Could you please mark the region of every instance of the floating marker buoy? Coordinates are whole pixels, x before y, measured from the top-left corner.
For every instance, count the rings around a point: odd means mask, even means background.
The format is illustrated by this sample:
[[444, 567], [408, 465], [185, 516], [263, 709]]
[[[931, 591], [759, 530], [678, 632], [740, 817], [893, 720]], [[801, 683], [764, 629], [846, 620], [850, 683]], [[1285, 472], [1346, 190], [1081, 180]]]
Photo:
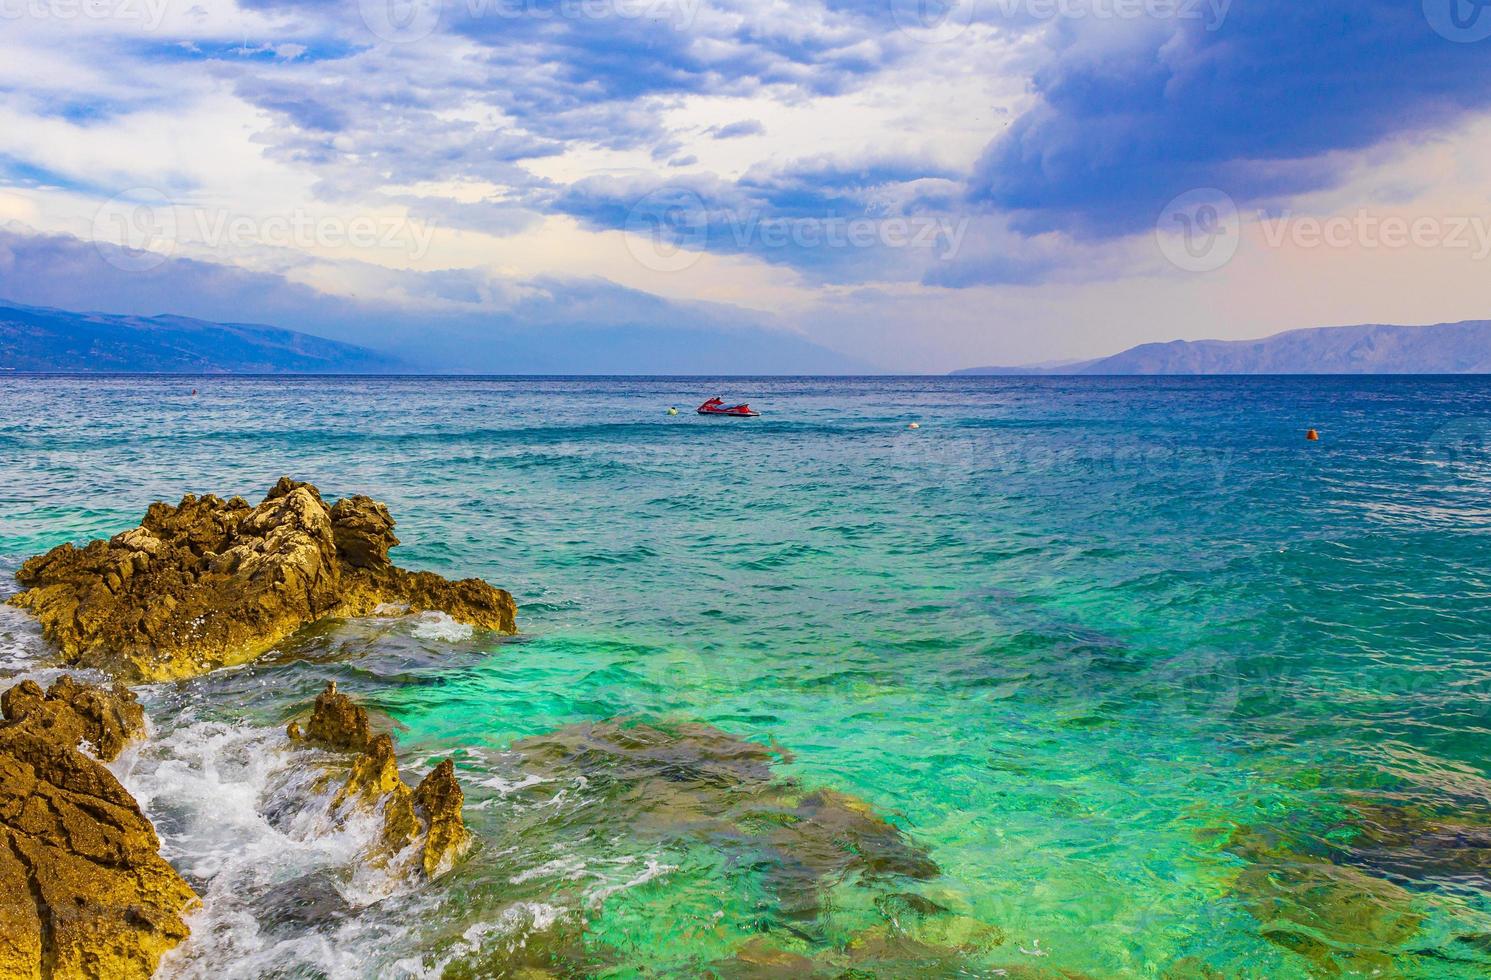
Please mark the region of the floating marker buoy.
[[919, 429], [919, 423], [915, 422], [912, 422], [908, 424], [907, 428], [913, 430]]
[[1318, 431], [1312, 428], [1307, 431], [1305, 438], [1308, 441], [1319, 441], [1319, 436]]
[[674, 416], [678, 415], [678, 408], [670, 406], [667, 410], [666, 414], [670, 416]]

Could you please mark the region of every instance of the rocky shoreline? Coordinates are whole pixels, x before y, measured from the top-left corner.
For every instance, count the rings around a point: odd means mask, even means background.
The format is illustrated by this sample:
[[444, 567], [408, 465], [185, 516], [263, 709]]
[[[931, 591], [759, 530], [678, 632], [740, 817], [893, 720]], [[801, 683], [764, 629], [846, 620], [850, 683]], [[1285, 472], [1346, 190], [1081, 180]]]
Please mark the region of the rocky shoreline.
[[110, 691], [63, 677], [45, 691], [29, 680], [7, 690], [0, 701], [5, 720], [0, 730], [0, 886], [7, 898], [0, 906], [0, 977], [75, 977], [144, 978], [152, 975], [161, 955], [188, 936], [184, 917], [198, 901], [192, 889], [160, 855], [155, 828], [104, 763], [114, 759], [129, 741], [144, 735], [144, 715], [130, 692], [120, 686]]
[[322, 619], [438, 610], [474, 627], [502, 633], [515, 633], [516, 606], [510, 594], [476, 578], [453, 582], [428, 572], [412, 572], [394, 566], [387, 555], [399, 542], [386, 506], [363, 495], [345, 498], [328, 507], [315, 486], [284, 477], [256, 507], [239, 498], [185, 496], [177, 506], [153, 503], [138, 527], [79, 548], [67, 543], [25, 562], [15, 576], [24, 590], [7, 601], [34, 616], [67, 665], [97, 669], [128, 682], [181, 679], [254, 659], [305, 626]]
[[[439, 611], [476, 628], [513, 634], [517, 609], [510, 594], [476, 578], [457, 581], [394, 567], [387, 555], [399, 542], [386, 506], [362, 495], [326, 504], [316, 487], [285, 477], [254, 507], [239, 498], [185, 496], [178, 505], [153, 504], [138, 527], [79, 548], [67, 543], [26, 562], [16, 576], [24, 590], [7, 601], [34, 616], [63, 665], [100, 671], [116, 679], [112, 690], [63, 676], [45, 690], [31, 680], [11, 687], [0, 700], [0, 888], [0, 978], [147, 978], [164, 954], [188, 936], [186, 917], [200, 902], [190, 885], [162, 858], [156, 830], [106, 764], [146, 733], [144, 713], [125, 683], [182, 679], [251, 660], [319, 619]], [[304, 731], [293, 721], [288, 734], [308, 745], [352, 755], [350, 772], [335, 790], [333, 814], [373, 811], [381, 816], [383, 833], [364, 858], [372, 866], [434, 878], [450, 870], [473, 842], [461, 816], [464, 799], [450, 759], [440, 763], [413, 789], [400, 778], [391, 738], [372, 732], [366, 711], [330, 684], [316, 700]]]
[[[125, 683], [184, 679], [253, 659], [322, 618], [439, 611], [476, 628], [512, 634], [516, 609], [510, 594], [476, 579], [454, 582], [391, 564], [394, 522], [385, 505], [359, 495], [327, 505], [315, 487], [283, 477], [259, 505], [211, 495], [152, 505], [138, 527], [79, 548], [68, 543], [27, 561], [16, 576], [24, 589], [8, 603], [33, 615], [64, 666], [96, 670], [116, 679], [111, 690], [63, 676], [47, 690], [26, 680], [4, 693], [0, 746], [0, 880], [17, 899], [0, 912], [0, 977], [146, 978], [189, 933], [188, 916], [201, 902], [191, 886], [160, 854], [160, 839], [139, 806], [106, 765], [146, 732], [144, 713]], [[765, 883], [794, 918], [809, 923], [819, 915], [830, 883], [849, 877], [866, 884], [926, 881], [941, 873], [929, 855], [861, 800], [830, 790], [811, 790], [772, 774], [772, 762], [784, 754], [697, 723], [663, 728], [617, 721], [567, 728], [511, 746], [531, 771], [621, 794], [616, 810], [636, 832], [667, 840], [681, 834], [711, 839], [741, 861], [775, 869]], [[285, 730], [291, 745], [314, 749], [305, 763], [325, 770], [311, 785], [326, 802], [329, 830], [370, 814], [378, 827], [356, 859], [366, 867], [410, 880], [428, 881], [451, 871], [476, 842], [463, 820], [464, 796], [450, 758], [440, 762], [412, 787], [400, 775], [392, 736], [375, 730], [366, 710], [330, 683]], [[944, 965], [1003, 941], [999, 931], [909, 892], [888, 899], [908, 936], [868, 936], [845, 963], [904, 965], [929, 958]], [[570, 960], [573, 936], [561, 930], [533, 937], [530, 968], [539, 976]], [[777, 949], [754, 945], [715, 973], [799, 964]], [[507, 975], [514, 963], [452, 964], [451, 976], [473, 966], [483, 975]], [[718, 817], [703, 824], [685, 815], [701, 809]]]

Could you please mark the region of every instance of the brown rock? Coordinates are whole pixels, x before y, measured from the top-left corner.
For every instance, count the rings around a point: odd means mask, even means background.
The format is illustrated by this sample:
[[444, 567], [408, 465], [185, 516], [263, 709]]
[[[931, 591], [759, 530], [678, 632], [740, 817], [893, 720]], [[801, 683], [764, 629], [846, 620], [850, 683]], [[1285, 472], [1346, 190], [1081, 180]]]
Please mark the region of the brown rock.
[[371, 739], [366, 750], [359, 754], [354, 761], [351, 774], [337, 796], [335, 805], [339, 806], [348, 800], [358, 800], [372, 805], [400, 786], [406, 789], [400, 777], [391, 737], [386, 733], [381, 733]]
[[0, 884], [8, 901], [0, 905], [0, 977], [148, 978], [163, 954], [187, 936], [182, 916], [197, 899], [189, 887], [159, 855], [159, 843], [152, 826], [108, 769], [78, 749], [86, 740], [102, 755], [112, 758], [144, 722], [134, 698], [62, 678], [44, 694], [37, 685], [24, 682], [4, 693], [5, 724], [0, 727]]
[[338, 692], [335, 682], [331, 681], [315, 701], [312, 716], [307, 726], [306, 737], [310, 740], [319, 742], [330, 748], [347, 751], [363, 751], [368, 747], [371, 736], [367, 712], [345, 695]]
[[359, 495], [340, 500], [331, 510], [334, 540], [339, 553], [348, 564], [357, 568], [379, 568], [389, 564], [388, 551], [400, 543], [393, 533], [394, 521], [385, 505], [365, 496]]
[[239, 498], [185, 496], [177, 506], [152, 503], [139, 527], [79, 548], [68, 543], [25, 562], [16, 577], [26, 589], [9, 602], [32, 613], [68, 663], [100, 668], [126, 679], [175, 679], [252, 659], [303, 626], [325, 616], [371, 616], [384, 604], [416, 611], [439, 610], [478, 628], [514, 633], [516, 607], [510, 595], [474, 578], [452, 582], [431, 573], [406, 571], [390, 564], [387, 551], [398, 543], [387, 508], [365, 496], [350, 497], [328, 508], [315, 487], [283, 477], [256, 508]]
[[426, 875], [432, 878], [444, 873], [467, 848], [470, 842], [470, 835], [464, 826], [462, 815], [464, 794], [456, 780], [453, 762], [447, 758], [427, 775], [414, 791], [413, 799], [415, 808], [422, 815], [427, 828], [426, 838], [421, 857], [422, 867]]
[[0, 695], [0, 708], [6, 721], [17, 723], [25, 722], [33, 731], [48, 732], [60, 743], [83, 747], [105, 762], [114, 760], [127, 743], [144, 733], [144, 715], [133, 693], [117, 683], [111, 692], [94, 686], [77, 684], [70, 676], [63, 675], [45, 693], [33, 681], [25, 681]]
[[383, 828], [378, 846], [370, 857], [376, 862], [385, 863], [414, 843], [418, 845], [418, 868], [432, 879], [451, 869], [470, 844], [471, 836], [464, 826], [462, 814], [464, 795], [455, 779], [453, 762], [445, 759], [412, 790], [400, 777], [392, 737], [385, 732], [370, 736], [367, 712], [330, 683], [317, 698], [305, 738], [330, 748], [357, 752], [349, 775], [332, 802], [334, 811], [350, 806], [382, 812]]

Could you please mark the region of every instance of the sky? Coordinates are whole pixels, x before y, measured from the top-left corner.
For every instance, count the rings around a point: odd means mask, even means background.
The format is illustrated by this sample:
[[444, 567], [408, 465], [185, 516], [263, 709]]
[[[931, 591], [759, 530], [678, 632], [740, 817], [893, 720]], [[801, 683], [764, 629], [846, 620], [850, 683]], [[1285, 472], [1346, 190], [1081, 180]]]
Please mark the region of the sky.
[[1491, 6], [1478, 0], [654, 0], [0, 0], [0, 299], [69, 309], [264, 322], [392, 351], [432, 370], [653, 370], [916, 373], [1094, 357], [1153, 340], [1254, 337], [1299, 327], [1356, 323], [1426, 323], [1491, 318]]

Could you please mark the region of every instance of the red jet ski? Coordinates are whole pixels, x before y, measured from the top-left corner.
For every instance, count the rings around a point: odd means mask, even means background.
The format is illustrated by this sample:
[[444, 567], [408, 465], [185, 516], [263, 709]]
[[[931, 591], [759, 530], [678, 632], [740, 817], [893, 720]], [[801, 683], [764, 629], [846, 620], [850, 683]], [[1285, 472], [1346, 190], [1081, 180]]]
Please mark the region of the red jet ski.
[[696, 410], [699, 415], [711, 415], [735, 417], [758, 417], [760, 413], [751, 409], [749, 405], [743, 404], [732, 406], [725, 406], [722, 399], [718, 397], [714, 397], [704, 403]]

